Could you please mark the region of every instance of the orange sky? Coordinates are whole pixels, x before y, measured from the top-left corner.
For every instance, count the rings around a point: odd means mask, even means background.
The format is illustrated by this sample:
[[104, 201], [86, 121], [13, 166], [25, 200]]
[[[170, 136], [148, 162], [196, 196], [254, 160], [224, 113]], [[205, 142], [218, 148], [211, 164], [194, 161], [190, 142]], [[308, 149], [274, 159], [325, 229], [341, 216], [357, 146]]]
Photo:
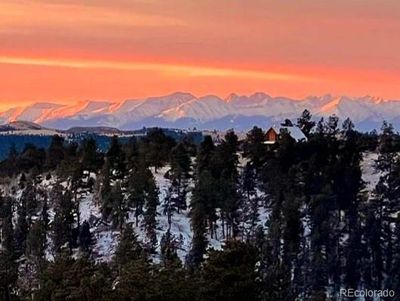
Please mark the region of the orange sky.
[[0, 109], [37, 101], [67, 102], [88, 99], [118, 100], [165, 94], [176, 91], [187, 91], [198, 95], [214, 93], [223, 97], [232, 92], [249, 94], [258, 91], [294, 97], [327, 93], [355, 95], [372, 95], [400, 99], [400, 0], [337, 0], [333, 1], [309, 0], [140, 0], [0, 0]]

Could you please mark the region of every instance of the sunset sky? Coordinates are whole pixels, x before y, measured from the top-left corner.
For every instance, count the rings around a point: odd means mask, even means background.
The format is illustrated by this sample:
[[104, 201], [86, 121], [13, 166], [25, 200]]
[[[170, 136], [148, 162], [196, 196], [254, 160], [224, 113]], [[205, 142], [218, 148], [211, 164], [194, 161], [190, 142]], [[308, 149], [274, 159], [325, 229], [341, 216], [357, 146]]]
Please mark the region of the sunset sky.
[[67, 103], [86, 99], [119, 100], [167, 94], [176, 91], [188, 91], [197, 95], [214, 94], [224, 97], [233, 92], [245, 94], [261, 91], [274, 95], [300, 97], [330, 93], [358, 96], [371, 95], [400, 100], [400, 1], [396, 0], [291, 0], [51, 0], [0, 0], [0, 109], [40, 101]]

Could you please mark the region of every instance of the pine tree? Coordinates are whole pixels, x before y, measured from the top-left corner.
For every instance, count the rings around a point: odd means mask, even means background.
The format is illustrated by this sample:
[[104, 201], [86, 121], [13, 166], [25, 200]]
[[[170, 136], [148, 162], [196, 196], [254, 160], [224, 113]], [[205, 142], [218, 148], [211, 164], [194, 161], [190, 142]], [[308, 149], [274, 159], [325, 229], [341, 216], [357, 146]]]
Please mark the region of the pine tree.
[[122, 147], [117, 136], [113, 136], [110, 143], [110, 146], [106, 154], [106, 157], [109, 163], [109, 165], [111, 169], [111, 177], [113, 178], [122, 179], [125, 172], [125, 155], [122, 149]]
[[140, 155], [139, 148], [139, 144], [136, 138], [134, 136], [130, 138], [128, 142], [125, 146], [125, 152], [126, 154], [125, 159], [128, 172], [129, 171], [131, 171], [136, 168], [141, 158], [138, 156]]
[[17, 208], [17, 215], [18, 213], [17, 223], [15, 229], [15, 239], [16, 247], [15, 251], [18, 257], [23, 255], [25, 253], [26, 245], [26, 241], [30, 225], [29, 224], [27, 216], [27, 199], [23, 197], [22, 196], [20, 203]]
[[400, 183], [399, 179], [400, 173], [400, 159], [398, 156], [398, 148], [392, 126], [384, 123], [382, 129], [382, 133], [379, 143], [379, 155], [376, 164], [378, 169], [382, 174], [375, 188], [373, 199], [368, 203], [366, 225], [369, 241], [369, 250], [367, 251], [370, 257], [371, 270], [370, 275], [366, 277], [371, 281], [370, 285], [375, 286], [382, 287], [385, 281], [385, 274], [392, 270], [393, 260], [393, 249], [395, 222], [392, 216], [400, 210], [398, 202], [398, 192], [400, 188]]
[[87, 170], [90, 172], [95, 172], [100, 169], [102, 164], [102, 160], [99, 153], [98, 154], [96, 140], [92, 138], [88, 139], [85, 139], [83, 142], [81, 160], [80, 158], [81, 167], [83, 170]]
[[171, 233], [169, 229], [168, 229], [166, 233], [162, 236], [160, 243], [161, 257], [163, 265], [166, 266], [180, 262], [179, 257], [178, 259], [177, 251], [179, 246], [179, 242], [177, 238], [173, 235]]
[[152, 268], [145, 253], [137, 240], [137, 236], [133, 232], [131, 225], [126, 225], [122, 233], [119, 245], [116, 253], [115, 262], [118, 268], [119, 280], [115, 290], [121, 300], [149, 300], [150, 296], [153, 295], [154, 283], [151, 276], [152, 272]]
[[13, 292], [15, 288], [18, 275], [17, 268], [18, 267], [16, 261], [14, 239], [13, 235], [12, 212], [12, 200], [9, 198], [4, 198], [1, 191], [0, 196], [0, 220], [1, 224], [0, 233], [1, 240], [0, 257], [0, 295], [3, 300], [11, 300], [14, 294]]
[[149, 176], [151, 173], [146, 166], [142, 164], [138, 164], [138, 166], [132, 170], [129, 176], [128, 181], [127, 187], [128, 197], [128, 204], [130, 208], [134, 208], [135, 212], [135, 222], [136, 226], [139, 226], [139, 217], [143, 214], [144, 210], [143, 210], [146, 200], [146, 193], [148, 186], [149, 180]]
[[155, 294], [155, 285], [153, 268], [149, 262], [149, 261], [143, 258], [139, 258], [141, 259], [128, 262], [125, 267], [121, 270], [118, 283], [115, 288], [118, 296], [120, 300], [144, 301], [149, 300], [158, 300], [156, 299], [152, 299]]
[[14, 300], [15, 295], [14, 292], [18, 276], [17, 265], [13, 259], [12, 253], [8, 251], [4, 250], [0, 250], [0, 295], [2, 300], [9, 301]]
[[57, 201], [56, 202], [56, 211], [52, 225], [53, 245], [53, 249], [54, 253], [58, 253], [62, 251], [65, 245], [67, 246], [69, 251], [71, 251], [73, 242], [72, 235], [72, 230], [74, 227], [75, 218], [74, 220], [74, 209], [75, 207], [72, 201], [72, 197], [71, 192], [67, 190], [63, 192], [63, 188], [60, 186], [54, 186], [52, 193], [53, 200]]
[[179, 210], [185, 210], [187, 206], [186, 201], [186, 196], [188, 191], [188, 185], [189, 173], [191, 169], [191, 162], [190, 157], [183, 143], [179, 143], [176, 147], [172, 149], [170, 162], [171, 164], [170, 174], [171, 188], [171, 206], [173, 211], [181, 212]]
[[[395, 224], [393, 234], [393, 262], [391, 266], [391, 268], [388, 272], [387, 284], [385, 286], [387, 289], [396, 290], [400, 287], [400, 275], [398, 272], [400, 268], [400, 216], [398, 213], [397, 216], [395, 220]], [[394, 300], [399, 299], [397, 296]]]
[[51, 142], [46, 154], [46, 168], [50, 170], [55, 169], [61, 162], [64, 158], [65, 157], [64, 146], [64, 140], [61, 136], [57, 135], [54, 135]]
[[252, 247], [241, 242], [235, 241], [227, 241], [222, 251], [210, 251], [209, 257], [205, 263], [202, 273], [202, 279], [204, 282], [204, 286], [200, 288], [200, 300], [206, 300], [257, 300], [258, 298], [258, 287], [255, 269], [257, 258], [256, 250]]
[[46, 270], [41, 275], [40, 287], [34, 296], [34, 300], [44, 301], [47, 300], [99, 300], [103, 301], [110, 300], [115, 300], [116, 296], [112, 291], [112, 286], [109, 269], [102, 266], [96, 266], [93, 261], [87, 258], [80, 258], [76, 260], [62, 254], [55, 257], [55, 261], [50, 263]]
[[297, 120], [297, 125], [307, 137], [309, 137], [312, 130], [315, 126], [315, 121], [312, 121], [312, 116], [311, 112], [306, 109], [306, 110], [303, 111], [301, 115]]
[[180, 260], [174, 254], [173, 257], [167, 260], [163, 260], [162, 264], [156, 267], [156, 272], [154, 275], [154, 299], [170, 301], [175, 301], [198, 300], [198, 293], [201, 287], [198, 275], [196, 274], [189, 274], [186, 269], [182, 267]]
[[332, 137], [338, 134], [339, 131], [338, 126], [339, 122], [339, 118], [335, 115], [330, 115], [332, 116], [329, 116], [327, 121], [325, 124], [325, 133], [330, 136]]
[[78, 144], [74, 142], [70, 142], [64, 146], [64, 157], [62, 161], [58, 165], [57, 169], [55, 170], [60, 179], [65, 180], [71, 180], [71, 178], [75, 178], [81, 176], [82, 171], [78, 155]]
[[252, 167], [257, 171], [259, 170], [264, 162], [266, 156], [267, 150], [266, 146], [264, 143], [266, 139], [265, 134], [262, 129], [257, 127], [253, 127], [253, 128], [247, 135], [243, 145], [243, 156], [249, 159]]
[[39, 220], [36, 220], [32, 225], [27, 237], [27, 252], [26, 250], [27, 255], [33, 258], [37, 263], [41, 263], [45, 258], [46, 240], [46, 233], [43, 221]]
[[157, 213], [157, 208], [159, 201], [159, 197], [158, 199], [159, 192], [154, 179], [152, 175], [149, 170], [148, 175], [148, 181], [145, 194], [146, 194], [145, 207], [144, 218], [144, 222], [148, 244], [148, 248], [153, 252], [155, 251], [155, 247], [157, 243], [156, 229], [157, 225], [156, 217]]
[[90, 227], [89, 223], [85, 220], [80, 226], [79, 228], [78, 243], [82, 251], [88, 253], [90, 252], [90, 248], [93, 242], [93, 238], [91, 233], [90, 231]]
[[125, 198], [122, 191], [121, 184], [118, 180], [112, 188], [111, 187], [110, 200], [110, 215], [113, 226], [116, 230], [117, 228], [121, 229], [125, 221], [125, 217], [127, 212], [127, 206], [125, 200]]
[[238, 192], [239, 177], [238, 170], [238, 137], [233, 131], [229, 131], [225, 136], [225, 138], [217, 148], [212, 163], [215, 168], [214, 173], [219, 182], [218, 189], [218, 201], [221, 211], [223, 225], [222, 225], [224, 233], [227, 237], [235, 237], [238, 233], [240, 199]]
[[197, 173], [199, 173], [209, 168], [211, 163], [211, 159], [214, 153], [215, 147], [214, 143], [212, 140], [211, 136], [205, 136], [203, 141], [200, 145], [198, 155], [196, 159], [196, 165]]
[[242, 224], [242, 228], [243, 236], [249, 241], [254, 241], [256, 237], [257, 224], [259, 221], [259, 211], [261, 202], [261, 198], [259, 197], [256, 189], [257, 181], [255, 170], [250, 166], [246, 165], [241, 176], [241, 194], [242, 198], [241, 205], [241, 212], [240, 217]]
[[110, 168], [109, 161], [106, 159], [103, 166], [97, 181], [96, 183], [97, 199], [101, 208], [102, 212], [102, 215], [104, 220], [108, 220], [109, 217], [111, 213], [112, 208], [111, 203], [111, 189]]
[[186, 259], [186, 261], [189, 267], [194, 268], [199, 266], [203, 260], [204, 254], [205, 254], [208, 243], [206, 235], [207, 231], [207, 215], [209, 210], [207, 206], [209, 202], [208, 195], [209, 197], [210, 188], [207, 184], [212, 177], [205, 171], [204, 171], [199, 174], [194, 190], [191, 202], [191, 211], [190, 215], [191, 219], [191, 225], [193, 233], [193, 237], [191, 249]]
[[138, 237], [134, 232], [132, 226], [127, 223], [123, 228], [121, 234], [118, 247], [115, 254], [115, 263], [120, 269], [122, 268], [131, 261], [137, 260], [144, 256], [143, 249], [138, 241]]
[[41, 221], [44, 228], [45, 232], [47, 232], [49, 228], [49, 222], [48, 205], [48, 201], [47, 194], [45, 194], [44, 197], [42, 208], [40, 216]]
[[352, 122], [350, 118], [348, 118], [344, 120], [342, 127], [342, 135], [346, 138], [350, 138], [350, 136], [354, 135], [355, 131], [354, 128], [355, 126], [353, 122]]
[[175, 145], [175, 141], [171, 138], [166, 136], [162, 129], [158, 128], [150, 129], [146, 137], [141, 145], [141, 155], [145, 160], [148, 166], [154, 167], [156, 171], [163, 166], [167, 162], [171, 150]]
[[19, 155], [16, 149], [16, 148], [15, 144], [12, 144], [9, 151], [7, 159], [4, 163], [3, 167], [5, 174], [5, 175], [12, 176], [16, 173], [15, 167], [17, 166], [18, 161], [18, 157]]

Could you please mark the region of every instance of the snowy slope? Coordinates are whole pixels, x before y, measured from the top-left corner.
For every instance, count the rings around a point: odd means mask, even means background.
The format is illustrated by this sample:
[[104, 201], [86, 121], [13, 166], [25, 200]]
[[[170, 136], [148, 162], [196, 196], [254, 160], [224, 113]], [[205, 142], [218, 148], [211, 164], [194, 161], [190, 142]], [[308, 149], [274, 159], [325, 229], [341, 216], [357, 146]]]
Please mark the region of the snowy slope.
[[193, 99], [194, 97], [193, 95], [186, 93], [176, 93], [163, 97], [152, 97], [140, 102], [141, 103], [128, 109], [124, 110], [122, 105], [121, 109], [114, 113], [114, 115], [118, 121], [120, 127], [127, 123], [150, 117], [157, 116], [161, 114], [165, 111], [175, 108]]
[[210, 95], [196, 99], [195, 98], [178, 106], [165, 111], [159, 116], [169, 121], [174, 121], [180, 118], [191, 118], [195, 119], [199, 121], [205, 121], [214, 119], [229, 115], [235, 113], [234, 109], [226, 102], [215, 96]]
[[[91, 232], [94, 238], [93, 253], [94, 259], [99, 262], [107, 262], [113, 259], [120, 235], [119, 231], [114, 229], [109, 225], [105, 223], [101, 220], [101, 211], [96, 199], [95, 193], [84, 187], [78, 190], [77, 198], [79, 201], [79, 217], [81, 224], [85, 221], [89, 222]], [[168, 227], [167, 217], [163, 211], [165, 200], [170, 183], [165, 176], [169, 169], [168, 165], [153, 173], [160, 193], [159, 198], [160, 203], [157, 208], [157, 225], [156, 229], [158, 244], [153, 260], [158, 262], [160, 253], [160, 243], [162, 235], [167, 231]], [[190, 223], [189, 209], [174, 214], [172, 218], [171, 234], [179, 241], [178, 255], [183, 261], [190, 250], [193, 235]], [[376, 172], [375, 163], [378, 154], [369, 152], [363, 154], [363, 160], [361, 165], [362, 171], [362, 178], [366, 183], [365, 193], [370, 196], [381, 175]], [[51, 197], [52, 188], [60, 181], [57, 177], [53, 176], [48, 179], [42, 178], [36, 185], [37, 195], [39, 199], [43, 199], [44, 191], [48, 196], [49, 214], [50, 222], [54, 217], [54, 201]], [[16, 198], [17, 202], [21, 199], [22, 189], [18, 185], [18, 180], [15, 179], [8, 183], [0, 183], [0, 189], [6, 193], [12, 193]], [[135, 222], [134, 212], [129, 212], [127, 222], [131, 224], [137, 234], [140, 241], [145, 241], [145, 231], [143, 225], [143, 217], [140, 218], [138, 227], [135, 226]], [[221, 230], [221, 220], [217, 220], [217, 236], [213, 239], [208, 235], [209, 248], [220, 249], [224, 242]], [[259, 210], [259, 225], [265, 225], [269, 217], [269, 212], [260, 203]], [[51, 235], [48, 238], [47, 258], [51, 260], [53, 256], [51, 249], [52, 244]], [[190, 204], [191, 192], [187, 197], [187, 204]], [[96, 179], [96, 174], [92, 173], [87, 176]], [[65, 187], [70, 185], [66, 182], [59, 183]], [[262, 193], [258, 191], [258, 197], [263, 198]], [[245, 165], [245, 161], [241, 159], [241, 166]], [[84, 183], [89, 180], [86, 176], [83, 180]], [[189, 187], [193, 187], [193, 183], [189, 183]], [[74, 250], [76, 256], [79, 250]], [[13, 219], [16, 220], [16, 212]]]
[[53, 129], [43, 127], [35, 123], [27, 121], [13, 121], [8, 124], [4, 125], [0, 125], [0, 135], [7, 135], [11, 134], [16, 135], [14, 134], [23, 135], [40, 135], [44, 136], [63, 135], [61, 132]]
[[82, 101], [72, 105], [68, 105], [60, 107], [42, 116], [37, 122], [43, 122], [50, 119], [59, 119], [73, 117], [77, 117], [81, 116], [87, 118], [106, 113], [108, 109], [112, 106], [112, 103], [104, 101]]
[[363, 154], [363, 159], [361, 163], [362, 179], [365, 183], [365, 191], [367, 194], [368, 198], [371, 198], [373, 190], [374, 190], [382, 174], [376, 170], [376, 162], [378, 158], [378, 154], [376, 153], [368, 152]]
[[[102, 220], [101, 208], [99, 206], [95, 192], [82, 184], [80, 189], [78, 187], [76, 198], [79, 202], [79, 219], [81, 225], [85, 220], [89, 223], [94, 242], [92, 255], [95, 260], [99, 262], [107, 262], [113, 259], [119, 240], [120, 234], [119, 229], [113, 229], [111, 225]], [[193, 235], [190, 220], [190, 207], [191, 193], [194, 183], [189, 181], [189, 192], [187, 196], [187, 209], [180, 212], [181, 213], [174, 212], [172, 217], [171, 232], [172, 236], [178, 241], [178, 255], [183, 262], [190, 249], [191, 249]], [[152, 257], [155, 262], [160, 261], [160, 243], [163, 235], [167, 232], [168, 226], [168, 219], [164, 210], [165, 202], [170, 182], [165, 176], [170, 168], [166, 166], [156, 171], [152, 170], [159, 192], [159, 204], [157, 207], [157, 222], [156, 231], [158, 243], [156, 247], [156, 254]], [[52, 197], [52, 191], [56, 184], [60, 184], [64, 187], [69, 187], [70, 183], [66, 181], [61, 182], [55, 175], [47, 179], [44, 174], [35, 186], [37, 196], [41, 201], [46, 193], [48, 197], [49, 214], [50, 224], [54, 218], [55, 214], [54, 206], [56, 202]], [[142, 215], [139, 219], [139, 225], [135, 227], [135, 217], [133, 209], [127, 216], [126, 223], [131, 225], [138, 236], [139, 241], [146, 242], [146, 237]], [[0, 184], [0, 189], [8, 193], [12, 192], [16, 197], [16, 201], [19, 202], [22, 195], [23, 189], [18, 185], [19, 181], [15, 178], [11, 183], [5, 184]], [[220, 249], [224, 241], [222, 231], [222, 221], [218, 219], [217, 226], [216, 237], [212, 238], [208, 234], [209, 248]], [[52, 251], [52, 238], [49, 232], [46, 254], [47, 259], [51, 260], [55, 257]], [[264, 225], [268, 217], [268, 213], [263, 207], [260, 200], [260, 219], [258, 223]], [[85, 172], [81, 182], [84, 184], [91, 178], [95, 181], [97, 177], [96, 174]], [[79, 251], [77, 248], [74, 252], [74, 256], [79, 256]], [[263, 194], [259, 192], [260, 197]], [[15, 221], [17, 216], [15, 212]]]
[[[336, 96], [328, 95], [307, 97], [303, 99], [293, 99], [285, 97], [273, 97], [264, 93], [256, 93], [248, 96], [244, 95], [231, 94], [225, 99], [212, 95], [201, 97], [196, 97], [189, 93], [177, 92], [170, 95], [133, 100], [126, 100], [118, 102], [98, 101], [83, 101], [68, 105], [63, 105], [47, 103], [39, 103], [24, 107], [10, 109], [0, 114], [0, 123], [4, 124], [16, 120], [22, 120], [36, 122], [50, 127], [67, 128], [74, 126], [104, 126], [131, 129], [144, 126], [165, 126], [176, 127], [197, 126], [201, 128], [218, 124], [220, 128], [229, 129], [227, 128], [249, 129], [249, 119], [254, 118], [256, 125], [265, 126], [266, 120], [280, 121], [285, 118], [296, 119], [304, 109], [310, 110], [316, 118], [325, 117], [335, 114], [342, 120], [349, 116], [356, 125], [363, 129], [371, 130], [380, 126], [383, 120], [394, 123], [394, 127], [400, 127], [400, 102], [395, 100], [387, 100], [370, 96], [360, 97]], [[191, 122], [182, 122], [184, 120]]]
[[18, 120], [35, 122], [39, 122], [46, 116], [55, 110], [63, 106], [62, 105], [49, 103], [37, 103], [29, 106], [16, 108], [8, 110], [0, 114], [0, 120], [3, 124], [11, 122]]

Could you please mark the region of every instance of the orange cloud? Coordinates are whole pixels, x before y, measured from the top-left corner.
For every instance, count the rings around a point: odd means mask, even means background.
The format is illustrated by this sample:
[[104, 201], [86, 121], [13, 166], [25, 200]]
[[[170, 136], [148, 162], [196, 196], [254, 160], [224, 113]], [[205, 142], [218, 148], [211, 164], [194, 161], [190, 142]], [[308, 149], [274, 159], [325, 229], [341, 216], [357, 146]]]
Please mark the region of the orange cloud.
[[0, 56], [0, 64], [28, 65], [37, 66], [70, 68], [93, 69], [131, 70], [142, 71], [153, 71], [162, 74], [180, 76], [209, 77], [225, 77], [223, 78], [236, 77], [246, 79], [284, 80], [285, 81], [309, 81], [314, 79], [309, 77], [292, 74], [254, 70], [247, 70], [228, 68], [223, 68], [196, 66], [153, 63], [128, 62], [114, 61], [86, 60], [63, 59], [65, 60], [54, 59], [15, 57]]
[[355, 1], [342, 0], [330, 1], [219, 0], [190, 1], [186, 0], [86, 0], [3, 0], [0, 4], [0, 99], [3, 103], [48, 100], [63, 102], [85, 98], [117, 99], [162, 94], [179, 90], [191, 91], [198, 94], [215, 93], [223, 96], [229, 92], [250, 93], [260, 90], [273, 94], [301, 97], [306, 95], [327, 93], [359, 95], [370, 94], [390, 98], [400, 98], [397, 80], [400, 75], [400, 22], [400, 2], [389, 0], [379, 4], [375, 0]]

